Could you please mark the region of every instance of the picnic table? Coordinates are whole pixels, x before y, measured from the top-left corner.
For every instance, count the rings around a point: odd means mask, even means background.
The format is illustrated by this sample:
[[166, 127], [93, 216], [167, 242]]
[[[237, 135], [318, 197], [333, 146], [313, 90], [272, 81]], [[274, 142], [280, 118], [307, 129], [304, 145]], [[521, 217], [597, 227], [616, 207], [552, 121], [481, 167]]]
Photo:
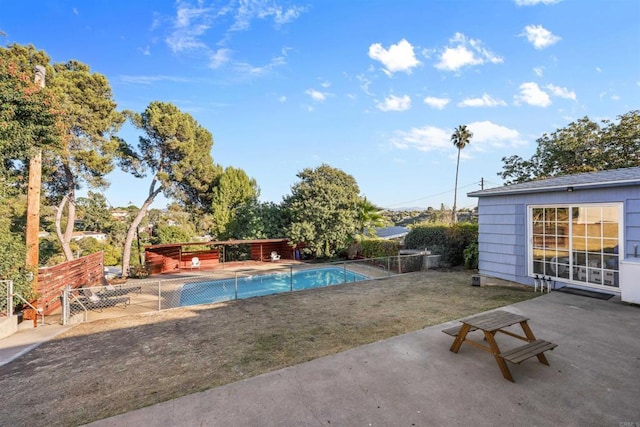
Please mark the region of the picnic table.
[[[470, 345], [493, 355], [505, 379], [514, 382], [513, 378], [506, 362], [518, 364], [532, 357], [536, 356], [539, 362], [549, 366], [549, 364], [543, 352], [554, 349], [557, 345], [546, 341], [537, 339], [528, 324], [528, 317], [502, 310], [496, 310], [460, 320], [461, 325], [443, 330], [446, 334], [456, 337], [450, 348], [452, 352], [457, 353], [464, 342]], [[495, 334], [499, 332], [527, 342], [527, 344], [508, 350], [502, 351], [495, 339]], [[467, 338], [468, 333], [477, 330], [483, 331], [485, 340], [488, 345]], [[505, 329], [518, 323], [522, 329], [524, 336]]]

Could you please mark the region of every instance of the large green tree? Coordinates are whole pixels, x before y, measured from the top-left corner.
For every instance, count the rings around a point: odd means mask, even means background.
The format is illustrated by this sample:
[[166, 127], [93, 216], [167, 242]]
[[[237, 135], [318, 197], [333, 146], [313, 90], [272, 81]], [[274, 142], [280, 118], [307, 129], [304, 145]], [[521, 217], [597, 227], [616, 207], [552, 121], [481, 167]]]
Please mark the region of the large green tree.
[[465, 148], [470, 143], [473, 133], [468, 129], [466, 125], [460, 125], [455, 130], [451, 137], [452, 144], [458, 149], [457, 158], [455, 179], [454, 194], [454, 201], [452, 211], [452, 221], [453, 223], [457, 222], [456, 210], [457, 204], [457, 199], [458, 177], [460, 158], [461, 150]]
[[108, 80], [101, 74], [91, 72], [89, 66], [73, 60], [66, 63], [54, 64], [55, 73], [48, 85], [52, 86], [62, 101], [66, 134], [63, 145], [59, 151], [45, 154], [47, 178], [44, 182], [48, 192], [48, 198], [57, 205], [56, 223], [56, 233], [68, 261], [74, 258], [70, 246], [76, 215], [76, 190], [85, 185], [91, 188], [105, 188], [108, 184], [105, 178], [115, 167], [114, 161], [119, 145], [115, 135], [124, 121], [124, 116], [117, 109]]
[[110, 232], [114, 222], [114, 218], [112, 216], [105, 196], [101, 193], [89, 191], [86, 197], [79, 197], [76, 202], [78, 213], [79, 223], [78, 228], [83, 231]]
[[286, 210], [279, 205], [272, 202], [255, 202], [245, 204], [239, 207], [233, 220], [229, 224], [227, 228], [228, 235], [236, 239], [260, 239], [283, 238], [286, 234], [285, 230], [288, 220]]
[[26, 253], [24, 238], [25, 233], [26, 187], [28, 174], [27, 170], [30, 158], [43, 149], [53, 149], [59, 146], [62, 136], [62, 131], [58, 101], [52, 91], [35, 83], [34, 66], [45, 65], [48, 59], [44, 53], [31, 47], [25, 50], [23, 55], [18, 55], [10, 48], [0, 47], [0, 279], [14, 281], [14, 291], [29, 300], [34, 299], [33, 291], [27, 280], [27, 273], [24, 269]]
[[2, 184], [4, 195], [24, 193], [26, 170], [30, 158], [37, 150], [48, 147], [58, 147], [61, 142], [62, 134], [61, 113], [57, 99], [50, 88], [41, 88], [34, 80], [34, 69], [36, 65], [47, 65], [49, 60], [45, 53], [34, 48], [14, 45], [7, 48], [0, 46], [0, 184]]
[[[107, 186], [105, 176], [114, 169], [114, 155], [119, 145], [113, 136], [124, 121], [123, 115], [117, 111], [108, 80], [103, 75], [91, 72], [88, 66], [74, 60], [63, 63], [50, 64], [50, 59], [44, 51], [40, 51], [31, 46], [13, 44], [5, 48], [0, 48], [0, 61], [15, 65], [24, 74], [32, 76], [34, 65], [42, 65], [46, 71], [46, 85], [42, 92], [52, 100], [43, 104], [49, 111], [41, 109], [29, 112], [30, 116], [18, 120], [28, 125], [37, 120], [39, 125], [26, 127], [31, 138], [20, 135], [20, 143], [42, 148], [42, 181], [43, 193], [50, 203], [57, 205], [56, 233], [66, 259], [74, 259], [70, 245], [75, 219], [75, 191], [85, 185], [91, 188]], [[40, 124], [47, 121], [51, 112], [57, 116], [54, 136], [61, 135], [54, 143], [47, 143], [51, 138]], [[21, 105], [15, 102], [9, 105]]]
[[516, 155], [502, 158], [504, 170], [497, 174], [504, 179], [506, 184], [516, 183], [562, 175], [629, 167], [640, 166], [640, 110], [635, 110], [619, 116], [617, 122], [602, 120], [600, 124], [592, 121], [586, 116], [550, 134], [545, 134], [537, 140], [537, 149], [529, 160]]
[[359, 188], [355, 179], [341, 170], [323, 164], [315, 169], [307, 168], [296, 175], [301, 180], [293, 185], [291, 195], [285, 197], [284, 204], [290, 217], [290, 224], [288, 228], [288, 237], [295, 242], [305, 242], [307, 250], [319, 257], [334, 257], [339, 250], [346, 248], [350, 239], [354, 236], [358, 229]]
[[235, 219], [239, 208], [248, 205], [254, 205], [257, 201], [259, 194], [259, 190], [255, 179], [249, 178], [244, 170], [231, 167], [227, 167], [214, 183], [212, 202], [212, 213], [214, 222], [212, 232], [218, 239], [224, 239], [235, 237], [229, 230], [229, 226]]
[[154, 200], [161, 192], [167, 197], [179, 200], [186, 205], [193, 204], [202, 204], [202, 200], [210, 196], [216, 176], [220, 173], [219, 168], [213, 162], [211, 151], [213, 140], [211, 133], [200, 125], [190, 114], [182, 112], [174, 104], [154, 101], [140, 114], [130, 113], [131, 120], [136, 127], [144, 132], [135, 148], [121, 140], [121, 152], [127, 154], [120, 159], [122, 168], [138, 177], [143, 177], [150, 173], [152, 177], [147, 196], [140, 209], [129, 227], [123, 250], [122, 270], [124, 276], [128, 275], [132, 243], [137, 229]]

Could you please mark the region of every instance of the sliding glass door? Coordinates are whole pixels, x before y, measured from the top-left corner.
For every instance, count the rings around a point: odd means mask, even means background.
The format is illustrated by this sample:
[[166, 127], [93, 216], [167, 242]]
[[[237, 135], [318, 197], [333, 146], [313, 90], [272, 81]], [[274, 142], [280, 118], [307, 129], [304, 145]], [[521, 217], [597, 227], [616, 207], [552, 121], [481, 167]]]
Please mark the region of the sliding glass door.
[[550, 277], [597, 287], [618, 287], [618, 260], [620, 247], [622, 204], [587, 204], [578, 205], [530, 206], [528, 211], [529, 241], [529, 275]]

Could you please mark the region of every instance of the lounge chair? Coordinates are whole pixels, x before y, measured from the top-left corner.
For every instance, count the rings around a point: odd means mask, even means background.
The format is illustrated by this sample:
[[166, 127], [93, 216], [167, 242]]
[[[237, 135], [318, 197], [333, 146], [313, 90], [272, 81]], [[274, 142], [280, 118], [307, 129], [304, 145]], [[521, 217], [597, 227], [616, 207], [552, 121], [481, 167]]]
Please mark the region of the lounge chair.
[[272, 251], [270, 257], [272, 262], [274, 262], [280, 260], [281, 256], [275, 251]]
[[141, 294], [141, 286], [125, 287], [120, 286], [116, 287], [110, 284], [106, 284], [101, 291], [97, 292], [99, 296], [105, 298], [109, 298], [126, 295], [130, 293], [134, 293]]
[[190, 270], [191, 269], [198, 268], [199, 270], [200, 266], [200, 261], [198, 257], [193, 257], [191, 260]]
[[122, 303], [125, 307], [130, 303], [130, 297], [117, 297], [113, 298], [103, 297], [96, 293], [94, 293], [90, 290], [85, 288], [80, 288], [80, 295], [73, 298], [70, 307], [72, 312], [76, 311], [89, 310], [102, 311], [102, 309], [115, 306]]
[[116, 287], [109, 283], [105, 276], [103, 276], [101, 282], [103, 286], [102, 290], [98, 291], [98, 296], [108, 298], [126, 295], [130, 293], [134, 293], [141, 294], [141, 286], [136, 286], [124, 287], [120, 285]]

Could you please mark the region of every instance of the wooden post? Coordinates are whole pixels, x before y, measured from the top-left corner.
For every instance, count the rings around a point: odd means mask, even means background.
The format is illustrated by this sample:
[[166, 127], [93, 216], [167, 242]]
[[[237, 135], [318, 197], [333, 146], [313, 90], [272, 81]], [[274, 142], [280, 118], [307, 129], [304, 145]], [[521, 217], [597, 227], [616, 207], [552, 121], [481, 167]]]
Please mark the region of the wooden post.
[[38, 238], [39, 228], [40, 194], [41, 172], [42, 153], [39, 149], [38, 152], [30, 158], [27, 200], [26, 242], [27, 255], [26, 256], [26, 265], [29, 270], [34, 272], [34, 287], [37, 282], [37, 271], [39, 255], [39, 236]]
[[[36, 153], [31, 157], [29, 165], [29, 170], [27, 200], [26, 237], [25, 235], [26, 247], [26, 264], [27, 270], [33, 273], [32, 289], [37, 293], [38, 285], [39, 245], [40, 194], [41, 192], [41, 176], [42, 154], [41, 150], [38, 146]], [[43, 66], [35, 66], [35, 82], [41, 88], [45, 88], [45, 79], [46, 71]]]

